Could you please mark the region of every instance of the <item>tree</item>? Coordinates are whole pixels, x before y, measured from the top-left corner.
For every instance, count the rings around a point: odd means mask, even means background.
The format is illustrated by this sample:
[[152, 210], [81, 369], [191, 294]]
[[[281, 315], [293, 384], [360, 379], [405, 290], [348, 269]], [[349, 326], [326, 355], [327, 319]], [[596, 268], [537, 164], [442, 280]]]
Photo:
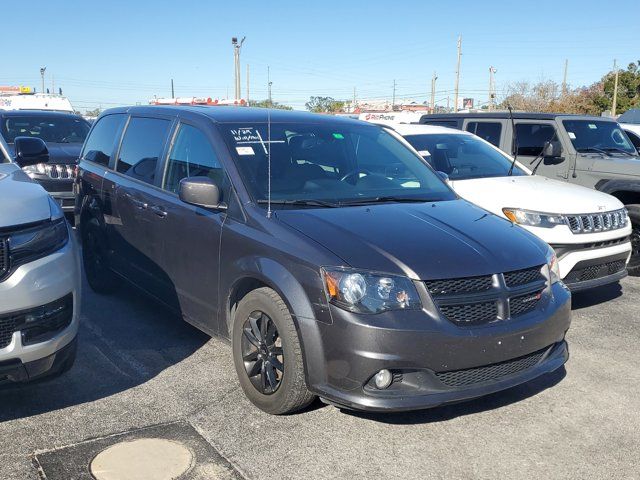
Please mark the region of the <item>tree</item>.
[[338, 101], [331, 97], [315, 96], [311, 96], [309, 101], [305, 103], [306, 108], [310, 111], [316, 113], [333, 113], [338, 112], [343, 110], [345, 103], [344, 101]]
[[[640, 108], [640, 59], [635, 63], [633, 62], [628, 65], [627, 69], [619, 72], [618, 77], [618, 85], [617, 104], [616, 113], [622, 113], [631, 108]], [[603, 94], [600, 100], [600, 105], [604, 109], [612, 109], [615, 78], [615, 72], [611, 71], [602, 78], [603, 90]]]
[[91, 117], [96, 117], [100, 115], [101, 111], [101, 109], [100, 108], [96, 108], [93, 110], [86, 110], [85, 115]]
[[257, 101], [253, 100], [249, 100], [248, 106], [253, 107], [267, 108], [271, 108], [287, 110], [293, 110], [290, 106], [271, 101], [270, 103], [268, 99], [264, 100]]

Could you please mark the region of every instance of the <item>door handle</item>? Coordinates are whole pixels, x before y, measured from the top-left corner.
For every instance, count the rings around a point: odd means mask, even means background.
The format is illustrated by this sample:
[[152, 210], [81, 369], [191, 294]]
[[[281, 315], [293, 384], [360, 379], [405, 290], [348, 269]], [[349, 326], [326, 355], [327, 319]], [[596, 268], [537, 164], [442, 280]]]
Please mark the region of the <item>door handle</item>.
[[132, 195], [127, 193], [125, 195], [129, 201], [139, 209], [145, 209], [149, 208], [147, 203], [137, 199]]
[[164, 208], [160, 206], [155, 205], [150, 207], [150, 210], [155, 214], [161, 218], [165, 218], [168, 214], [168, 213]]

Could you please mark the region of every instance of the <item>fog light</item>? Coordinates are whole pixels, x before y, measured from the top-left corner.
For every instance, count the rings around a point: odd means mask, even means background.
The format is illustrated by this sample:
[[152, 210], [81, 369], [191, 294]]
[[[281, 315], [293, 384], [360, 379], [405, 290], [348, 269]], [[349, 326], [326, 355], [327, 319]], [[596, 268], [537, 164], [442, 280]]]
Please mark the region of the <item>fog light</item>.
[[388, 388], [391, 384], [393, 380], [393, 376], [391, 372], [387, 369], [383, 369], [378, 372], [374, 377], [374, 381], [376, 388], [380, 389], [384, 389]]

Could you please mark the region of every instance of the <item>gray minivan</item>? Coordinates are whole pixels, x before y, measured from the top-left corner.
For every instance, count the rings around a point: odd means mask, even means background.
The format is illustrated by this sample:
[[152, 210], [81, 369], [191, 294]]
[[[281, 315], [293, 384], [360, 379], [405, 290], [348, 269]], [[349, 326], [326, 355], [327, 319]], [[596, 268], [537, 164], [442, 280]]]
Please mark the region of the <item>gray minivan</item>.
[[557, 261], [550, 247], [530, 233], [459, 198], [424, 160], [397, 135], [373, 124], [308, 113], [234, 107], [146, 107], [115, 108], [100, 115], [84, 144], [79, 165], [76, 213], [83, 245], [83, 260], [89, 284], [96, 292], [109, 293], [121, 288], [139, 288], [203, 331], [230, 339], [236, 371], [245, 394], [257, 407], [276, 415], [301, 409], [316, 396], [341, 407], [379, 411], [418, 409], [472, 398], [517, 385], [561, 367], [569, 356], [565, 336], [570, 323], [570, 294], [558, 277]]

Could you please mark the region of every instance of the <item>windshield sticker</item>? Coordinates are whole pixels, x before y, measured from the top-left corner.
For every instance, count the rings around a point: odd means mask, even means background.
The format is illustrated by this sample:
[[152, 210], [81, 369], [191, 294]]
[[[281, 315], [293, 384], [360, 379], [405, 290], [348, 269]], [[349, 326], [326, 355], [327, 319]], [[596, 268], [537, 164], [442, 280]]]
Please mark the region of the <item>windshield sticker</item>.
[[596, 124], [588, 124], [588, 128], [591, 129], [597, 129], [597, 128]]
[[419, 150], [418, 153], [423, 157], [431, 156], [430, 152], [427, 150]]
[[340, 133], [333, 133], [333, 137], [336, 139], [340, 139], [340, 140], [344, 139], [344, 136]]
[[576, 136], [574, 132], [567, 132], [570, 139], [575, 140], [576, 138]]
[[230, 131], [236, 143], [259, 143], [260, 139], [259, 134], [255, 131], [253, 127], [244, 128], [232, 129]]
[[255, 155], [253, 148], [250, 146], [239, 146], [235, 148], [239, 156], [240, 155]]

